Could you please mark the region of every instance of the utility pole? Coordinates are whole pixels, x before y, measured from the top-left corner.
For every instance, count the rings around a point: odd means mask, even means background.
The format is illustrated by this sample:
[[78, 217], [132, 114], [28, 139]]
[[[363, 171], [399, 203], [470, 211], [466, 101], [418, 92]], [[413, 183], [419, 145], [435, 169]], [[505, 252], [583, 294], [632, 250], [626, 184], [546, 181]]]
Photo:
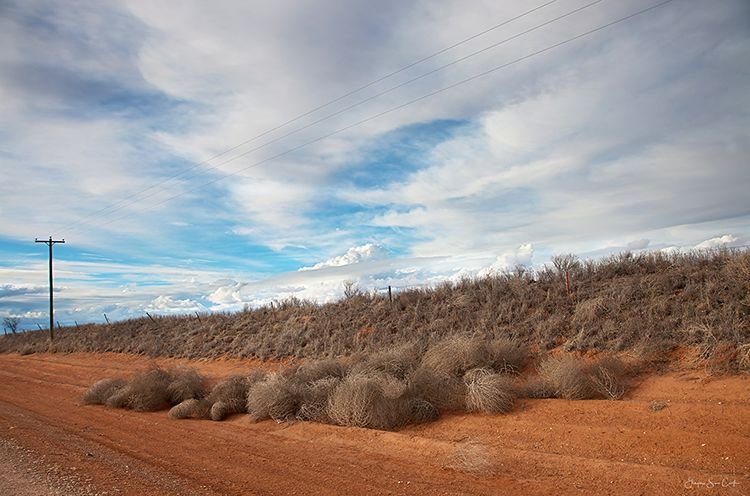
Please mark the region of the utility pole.
[[48, 245], [49, 249], [49, 283], [50, 295], [49, 299], [50, 305], [50, 324], [49, 329], [51, 342], [54, 338], [54, 316], [53, 293], [53, 245], [59, 243], [65, 243], [65, 239], [59, 240], [53, 240], [51, 235], [48, 240], [43, 240], [35, 239], [35, 243], [43, 243]]

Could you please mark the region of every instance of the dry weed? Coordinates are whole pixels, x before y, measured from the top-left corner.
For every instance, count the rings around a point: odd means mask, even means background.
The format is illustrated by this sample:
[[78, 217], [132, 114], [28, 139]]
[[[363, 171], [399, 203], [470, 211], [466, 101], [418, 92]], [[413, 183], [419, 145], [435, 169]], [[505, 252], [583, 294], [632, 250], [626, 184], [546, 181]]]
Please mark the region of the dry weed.
[[96, 382], [84, 393], [83, 400], [84, 404], [98, 404], [102, 405], [106, 404], [108, 399], [126, 386], [127, 382], [124, 379], [116, 378], [114, 379], [103, 379]]
[[493, 359], [488, 348], [486, 340], [476, 337], [455, 336], [443, 340], [431, 346], [424, 355], [421, 366], [440, 374], [445, 374], [455, 377], [462, 377], [469, 369], [491, 367]]
[[593, 396], [592, 385], [583, 363], [574, 357], [569, 355], [563, 355], [558, 357], [549, 357], [540, 363], [539, 368], [539, 375], [554, 391], [556, 396], [560, 398], [572, 400], [588, 399]]
[[471, 441], [463, 441], [456, 444], [453, 452], [446, 467], [459, 471], [475, 474], [485, 474], [490, 473], [494, 470], [494, 465], [491, 457], [486, 447], [479, 443]]
[[370, 428], [384, 430], [392, 430], [410, 422], [410, 412], [405, 400], [399, 397], [393, 397], [394, 389], [393, 385], [387, 376], [372, 374], [348, 375], [335, 389], [330, 397], [328, 408], [328, 415], [334, 423], [344, 426]]
[[301, 405], [302, 393], [299, 386], [294, 380], [279, 373], [270, 373], [265, 379], [250, 386], [247, 396], [247, 411], [255, 422], [267, 419], [272, 419], [280, 422], [295, 418]]
[[490, 370], [486, 369], [473, 369], [465, 374], [464, 379], [467, 388], [466, 403], [467, 411], [473, 412], [496, 413], [507, 413], [512, 410], [514, 403], [514, 389], [511, 379], [501, 374], [494, 373]]
[[595, 393], [606, 399], [615, 400], [621, 399], [626, 390], [626, 371], [625, 364], [619, 359], [612, 357], [604, 357], [597, 360], [590, 365], [591, 384]]

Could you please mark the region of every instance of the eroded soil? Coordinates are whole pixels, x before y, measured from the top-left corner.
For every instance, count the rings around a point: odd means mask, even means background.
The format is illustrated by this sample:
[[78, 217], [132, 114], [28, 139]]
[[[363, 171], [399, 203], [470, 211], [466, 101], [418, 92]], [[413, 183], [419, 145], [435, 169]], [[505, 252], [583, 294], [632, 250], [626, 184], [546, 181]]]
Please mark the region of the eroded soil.
[[[312, 495], [406, 494], [423, 495], [558, 494], [693, 494], [750, 495], [750, 377], [707, 378], [702, 372], [688, 371], [648, 377], [622, 401], [523, 400], [512, 414], [503, 416], [471, 415], [444, 416], [437, 422], [391, 433], [307, 423], [251, 422], [247, 416], [237, 416], [225, 422], [168, 419], [166, 412], [141, 413], [80, 404], [81, 395], [90, 384], [103, 377], [126, 376], [149, 364], [191, 365], [214, 379], [245, 371], [259, 363], [236, 360], [193, 361], [147, 358], [113, 354], [0, 355], [0, 495], [159, 495], [163, 494]], [[653, 401], [661, 402], [661, 410], [650, 408]]]

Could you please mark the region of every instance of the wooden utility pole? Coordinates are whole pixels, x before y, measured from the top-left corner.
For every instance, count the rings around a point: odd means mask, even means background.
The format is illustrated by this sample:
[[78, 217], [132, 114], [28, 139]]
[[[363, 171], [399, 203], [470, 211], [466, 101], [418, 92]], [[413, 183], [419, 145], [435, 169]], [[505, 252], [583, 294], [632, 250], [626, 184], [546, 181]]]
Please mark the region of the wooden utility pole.
[[35, 239], [35, 243], [43, 243], [48, 245], [49, 249], [49, 283], [50, 295], [49, 299], [50, 305], [50, 324], [49, 329], [51, 342], [54, 338], [54, 316], [53, 293], [53, 245], [59, 243], [65, 243], [65, 239], [59, 240], [53, 240], [51, 235], [48, 240], [43, 240]]

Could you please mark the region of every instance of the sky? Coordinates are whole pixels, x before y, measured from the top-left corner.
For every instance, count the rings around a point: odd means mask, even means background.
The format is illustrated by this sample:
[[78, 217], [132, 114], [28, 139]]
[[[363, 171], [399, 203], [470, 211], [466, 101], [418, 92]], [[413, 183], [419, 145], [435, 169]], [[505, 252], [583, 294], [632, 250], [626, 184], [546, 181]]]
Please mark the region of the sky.
[[174, 1], [126, 0], [0, 0], [0, 317], [20, 317], [22, 329], [48, 323], [48, 248], [34, 239], [66, 239], [54, 247], [56, 319], [63, 325], [163, 314], [242, 310], [293, 297], [323, 302], [339, 298], [347, 280], [367, 291], [421, 287], [513, 269], [516, 265], [539, 268], [560, 252], [592, 258], [628, 251], [750, 246], [750, 2], [741, 0], [605, 0], [472, 0], [381, 0]]

